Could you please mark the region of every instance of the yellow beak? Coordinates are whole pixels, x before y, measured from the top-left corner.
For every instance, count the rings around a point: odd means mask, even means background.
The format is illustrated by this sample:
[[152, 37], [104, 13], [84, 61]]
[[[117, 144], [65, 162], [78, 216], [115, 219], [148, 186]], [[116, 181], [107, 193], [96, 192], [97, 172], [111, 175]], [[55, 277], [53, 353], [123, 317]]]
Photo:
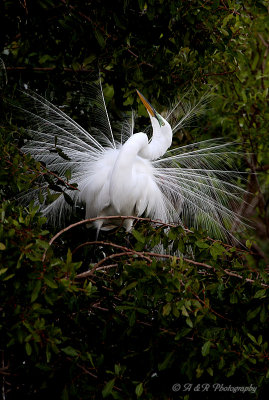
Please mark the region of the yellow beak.
[[136, 90], [142, 102], [149, 113], [152, 117], [156, 117], [156, 113], [155, 109], [154, 109], [146, 98], [137, 90]]

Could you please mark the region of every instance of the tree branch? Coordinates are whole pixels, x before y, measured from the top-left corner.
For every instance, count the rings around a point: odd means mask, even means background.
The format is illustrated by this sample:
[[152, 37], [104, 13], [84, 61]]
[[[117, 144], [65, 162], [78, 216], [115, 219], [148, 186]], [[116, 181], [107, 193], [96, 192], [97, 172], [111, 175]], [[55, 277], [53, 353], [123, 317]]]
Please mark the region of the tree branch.
[[[128, 219], [132, 219], [134, 220], [148, 222], [166, 227], [177, 227], [180, 225], [165, 223], [159, 220], [153, 220], [149, 218], [145, 218], [132, 216], [101, 216], [99, 217], [91, 218], [79, 221], [79, 222], [70, 225], [66, 227], [60, 231], [54, 236], [52, 238], [49, 243], [50, 247], [54, 241], [61, 235], [71, 229], [77, 226], [83, 225], [84, 224], [88, 224], [95, 221], [100, 220], [119, 219], [123, 220]], [[43, 255], [42, 260], [44, 263], [46, 256], [46, 254], [48, 249], [46, 249]], [[183, 228], [187, 232], [191, 232], [190, 230]]]

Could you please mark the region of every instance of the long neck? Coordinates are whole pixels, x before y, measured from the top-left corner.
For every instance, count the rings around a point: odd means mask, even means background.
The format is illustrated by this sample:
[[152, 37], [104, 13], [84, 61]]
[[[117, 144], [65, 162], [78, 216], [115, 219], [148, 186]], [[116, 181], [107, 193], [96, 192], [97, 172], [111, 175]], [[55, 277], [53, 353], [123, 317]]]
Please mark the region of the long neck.
[[152, 138], [149, 144], [143, 148], [138, 154], [142, 157], [150, 160], [154, 160], [162, 156], [172, 144], [172, 130], [168, 122], [164, 121], [165, 123], [162, 127], [156, 119], [151, 117], [151, 121], [153, 132]]
[[133, 165], [135, 159], [140, 153], [144, 148], [148, 147], [148, 139], [147, 135], [141, 132], [133, 135], [127, 140], [120, 150], [114, 169], [121, 169], [125, 171], [130, 169]]
[[139, 153], [142, 149], [148, 145], [148, 139], [146, 134], [140, 132], [135, 134], [128, 139], [121, 148], [113, 169], [112, 171], [109, 188], [110, 196], [113, 206], [118, 213], [124, 213], [133, 212], [134, 203], [132, 204], [133, 199], [130, 194], [136, 189], [136, 183], [135, 176], [133, 173], [133, 168]]
[[136, 158], [144, 147], [145, 149], [148, 145], [148, 139], [146, 134], [141, 132], [133, 135], [126, 141], [120, 150], [119, 154], [115, 163], [112, 173], [111, 180], [113, 185], [117, 185], [121, 180], [121, 179], [126, 177], [127, 175], [131, 176], [133, 166]]

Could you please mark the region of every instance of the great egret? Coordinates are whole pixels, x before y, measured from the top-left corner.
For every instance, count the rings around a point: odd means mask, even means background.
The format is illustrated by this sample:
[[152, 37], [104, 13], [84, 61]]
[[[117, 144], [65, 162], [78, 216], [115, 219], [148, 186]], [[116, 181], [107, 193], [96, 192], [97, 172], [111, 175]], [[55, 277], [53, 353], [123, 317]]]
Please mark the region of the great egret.
[[[66, 190], [67, 194], [71, 197], [75, 205], [82, 203], [86, 206], [86, 218], [117, 215], [136, 216], [145, 216], [168, 223], [183, 223], [190, 227], [201, 227], [214, 236], [225, 238], [230, 236], [229, 230], [233, 223], [241, 224], [240, 218], [235, 209], [240, 203], [244, 190], [231, 180], [238, 174], [230, 168], [230, 160], [233, 153], [231, 143], [224, 143], [220, 140], [209, 140], [169, 150], [174, 132], [182, 127], [201, 111], [202, 100], [193, 106], [189, 105], [181, 117], [172, 128], [169, 122], [176, 108], [164, 119], [138, 90], [138, 94], [148, 112], [152, 127], [152, 136], [149, 141], [147, 133], [134, 133], [134, 115], [123, 122], [118, 140], [113, 133], [107, 111], [101, 84], [99, 82], [97, 94], [94, 101], [94, 107], [99, 125], [89, 133], [61, 110], [42, 97], [32, 92], [25, 92], [26, 96], [32, 103], [33, 107], [25, 109], [33, 124], [29, 131], [32, 137], [23, 147], [23, 151], [29, 153], [36, 159], [45, 163], [47, 167], [64, 179], [67, 170], [72, 172], [72, 180], [78, 184], [78, 191]], [[72, 208], [65, 200], [65, 196], [61, 195], [49, 205], [41, 205], [42, 212], [55, 223], [59, 223], [72, 212]], [[95, 228], [106, 230], [115, 227], [120, 222], [116, 220], [99, 220], [95, 222]], [[46, 193], [47, 185], [45, 181], [41, 186], [32, 189], [25, 197], [38, 199], [38, 192]], [[128, 219], [123, 222], [127, 232], [131, 229], [133, 220]], [[61, 157], [61, 151], [66, 157]]]

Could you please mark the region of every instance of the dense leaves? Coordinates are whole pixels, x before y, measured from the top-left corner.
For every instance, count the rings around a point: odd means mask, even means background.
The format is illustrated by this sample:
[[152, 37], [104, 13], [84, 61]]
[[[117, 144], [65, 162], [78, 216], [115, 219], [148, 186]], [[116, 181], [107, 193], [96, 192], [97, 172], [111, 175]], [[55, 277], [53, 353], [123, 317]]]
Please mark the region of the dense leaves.
[[[130, 244], [124, 252], [111, 242], [99, 241], [97, 251], [104, 255], [95, 266], [89, 263], [93, 249], [97, 244], [93, 241], [80, 248], [73, 257], [69, 249], [65, 258], [56, 257], [58, 238], [50, 249], [46, 239], [48, 231], [40, 231], [43, 220], [31, 209], [26, 218], [12, 219], [11, 214], [20, 210], [8, 204], [1, 210], [3, 223], [1, 261], [6, 267], [1, 269], [3, 321], [1, 339], [8, 345], [5, 354], [10, 363], [9, 368], [13, 373], [10, 378], [14, 385], [18, 374], [22, 382], [17, 396], [27, 395], [32, 399], [37, 392], [40, 399], [47, 396], [52, 388], [55, 396], [69, 396], [76, 398], [100, 394], [106, 397], [110, 394], [115, 398], [138, 397], [142, 395], [148, 398], [168, 398], [173, 395], [172, 385], [177, 382], [218, 382], [240, 386], [255, 385], [261, 394], [268, 363], [268, 338], [263, 326], [268, 317], [268, 304], [264, 303], [269, 288], [264, 282], [268, 281], [262, 265], [258, 274], [246, 262], [246, 258], [252, 258], [250, 254], [205, 238], [200, 232], [186, 234], [182, 229], [174, 228], [167, 234], [163, 226], [156, 229], [143, 225], [129, 238]], [[176, 235], [178, 248], [193, 246], [196, 260], [172, 257], [167, 263], [149, 248], [149, 242], [175, 243], [170, 237]], [[117, 239], [124, 243], [123, 233], [119, 233]], [[75, 260], [83, 258], [78, 253], [84, 250], [83, 262]], [[19, 245], [12, 239], [16, 235]]]
[[[235, 398], [265, 399], [268, 388], [269, 370], [268, 347], [268, 225], [268, 160], [269, 126], [268, 120], [269, 24], [267, 1], [199, 1], [128, 0], [124, 1], [66, 1], [38, 0], [17, 2], [5, 1], [1, 11], [0, 24], [3, 31], [0, 36], [1, 56], [6, 69], [1, 70], [0, 205], [0, 269], [1, 291], [0, 308], [1, 394], [4, 399], [38, 399], [135, 398], [150, 399]], [[112, 122], [117, 121], [121, 112], [136, 108], [139, 115], [147, 116], [142, 107], [137, 105], [135, 88], [139, 88], [158, 110], [165, 109], [188, 88], [198, 94], [211, 89], [215, 96], [206, 116], [199, 121], [199, 125], [178, 133], [174, 139], [176, 145], [219, 136], [242, 143], [242, 152], [238, 158], [238, 168], [247, 171], [246, 180], [237, 183], [249, 189], [240, 213], [250, 219], [254, 228], [240, 238], [246, 246], [231, 246], [207, 237], [206, 232], [172, 228], [143, 220], [135, 222], [135, 229], [128, 235], [121, 229], [95, 238], [95, 233], [84, 224], [75, 225], [84, 218], [84, 209], [74, 209], [69, 222], [73, 226], [55, 236], [60, 230], [47, 224], [33, 204], [20, 204], [19, 197], [26, 190], [45, 180], [47, 187], [46, 199], [40, 192], [39, 203], [50, 202], [61, 195], [72, 206], [65, 189], [77, 190], [69, 169], [63, 179], [19, 150], [27, 138], [25, 118], [10, 104], [21, 104], [17, 87], [26, 84], [58, 105], [65, 105], [66, 112], [86, 128], [90, 128], [91, 105], [87, 95], [87, 83], [98, 75], [102, 76]], [[213, 384], [233, 387], [256, 388], [253, 392], [237, 393], [214, 390]], [[55, 151], [64, 160], [66, 156], [55, 140]], [[137, 129], [149, 122], [141, 117]], [[168, 248], [170, 255], [159, 255]]]

